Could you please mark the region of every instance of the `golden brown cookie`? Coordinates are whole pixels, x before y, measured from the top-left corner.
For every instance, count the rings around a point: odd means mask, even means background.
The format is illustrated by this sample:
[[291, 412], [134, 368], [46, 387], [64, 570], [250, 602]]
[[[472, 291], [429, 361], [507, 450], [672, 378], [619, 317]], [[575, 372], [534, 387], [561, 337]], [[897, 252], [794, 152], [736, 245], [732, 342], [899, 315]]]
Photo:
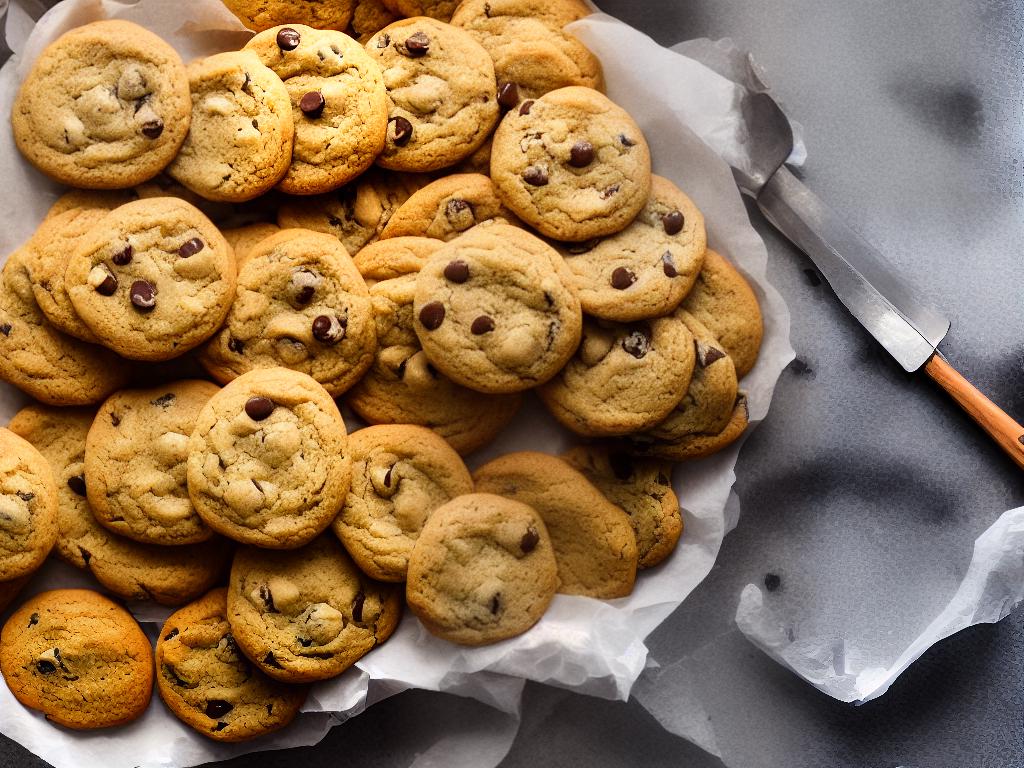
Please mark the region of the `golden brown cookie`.
[[0, 582], [8, 582], [29, 575], [39, 568], [56, 542], [58, 495], [52, 471], [48, 463], [38, 450], [20, 436], [6, 429], [0, 428]]
[[446, 241], [451, 240], [480, 223], [495, 220], [513, 224], [519, 223], [516, 217], [503, 206], [490, 179], [483, 174], [454, 174], [439, 179], [416, 192], [395, 211], [379, 236], [383, 239], [404, 236], [420, 236]]

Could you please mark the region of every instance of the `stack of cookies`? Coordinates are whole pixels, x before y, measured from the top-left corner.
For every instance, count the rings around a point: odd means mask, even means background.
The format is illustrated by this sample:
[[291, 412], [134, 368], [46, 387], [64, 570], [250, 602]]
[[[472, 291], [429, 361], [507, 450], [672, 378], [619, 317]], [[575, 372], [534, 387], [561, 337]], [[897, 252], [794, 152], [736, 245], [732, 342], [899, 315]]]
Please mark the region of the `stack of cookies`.
[[[588, 13], [581, 0], [334, 0], [330, 2], [225, 0], [256, 34], [243, 49], [184, 64], [164, 41], [127, 21], [96, 22], [64, 34], [42, 53], [19, 92], [12, 120], [18, 149], [43, 173], [69, 186], [31, 238], [8, 258], [0, 278], [0, 377], [35, 399], [0, 432], [0, 610], [8, 606], [50, 553], [87, 572], [112, 597], [180, 607], [162, 628], [155, 652], [129, 612], [97, 591], [63, 590], [37, 595], [11, 613], [0, 636], [0, 671], [18, 700], [68, 728], [95, 728], [127, 723], [146, 710], [153, 685], [173, 714], [208, 738], [233, 742], [272, 732], [295, 718], [310, 683], [339, 675], [394, 632], [406, 603], [430, 633], [455, 643], [483, 646], [523, 634], [540, 619], [557, 593], [611, 600], [631, 594], [638, 572], [668, 558], [683, 530], [672, 482], [672, 463], [710, 455], [737, 440], [748, 424], [740, 380], [755, 364], [763, 331], [751, 287], [725, 258], [708, 249], [703, 216], [682, 190], [652, 173], [649, 147], [637, 123], [603, 94], [600, 63], [564, 26]], [[470, 472], [463, 458], [494, 441], [532, 390], [557, 422], [585, 440], [561, 457], [530, 451], [502, 456]], [[339, 402], [371, 426], [349, 433]]]

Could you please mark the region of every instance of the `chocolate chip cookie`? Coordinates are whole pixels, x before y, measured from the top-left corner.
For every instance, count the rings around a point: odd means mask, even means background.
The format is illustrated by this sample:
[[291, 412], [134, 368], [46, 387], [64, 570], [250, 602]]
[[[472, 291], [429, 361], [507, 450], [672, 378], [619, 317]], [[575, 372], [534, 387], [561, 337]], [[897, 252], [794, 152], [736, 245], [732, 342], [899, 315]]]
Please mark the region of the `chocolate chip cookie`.
[[187, 74], [178, 54], [158, 36], [135, 24], [117, 19], [90, 23], [67, 32], [46, 48], [40, 55], [20, 89], [13, 108], [12, 122], [16, 144], [24, 156], [44, 174], [71, 186], [95, 189], [115, 189], [133, 186], [154, 176], [171, 162], [188, 133], [191, 109]]
[[538, 394], [553, 416], [562, 424], [578, 434], [591, 437], [624, 435], [654, 427], [669, 415], [686, 393], [694, 367], [695, 357], [693, 337], [684, 323], [675, 318], [669, 317], [629, 324], [618, 324], [588, 319], [584, 322], [583, 339], [576, 354], [554, 378], [538, 390]]
[[210, 399], [200, 414], [188, 445], [187, 480], [190, 497], [201, 518], [213, 529], [240, 542], [271, 548], [289, 549], [304, 546], [327, 527], [342, 507], [351, 480], [351, 465], [345, 424], [332, 398], [324, 388], [306, 374], [283, 368], [266, 368], [241, 375]]
[[162, 627], [155, 651], [157, 690], [170, 712], [205, 737], [222, 742], [240, 742], [279, 730], [294, 720], [307, 694], [306, 687], [287, 685], [273, 680], [254, 667], [238, 648], [227, 619], [227, 589], [217, 589], [171, 615]]
[[112, 210], [126, 203], [139, 199], [139, 194], [133, 189], [119, 190], [103, 190], [71, 189], [60, 196], [49, 209], [43, 221], [45, 221], [71, 210], [84, 209], [98, 209], [108, 211]]
[[148, 639], [132, 616], [120, 606], [99, 594], [88, 590], [68, 589], [44, 592], [30, 599], [11, 615], [0, 633], [0, 671], [13, 695], [25, 706], [43, 712], [50, 721], [74, 729], [93, 729], [122, 725], [138, 718], [149, 705], [153, 682], [153, 653]]
[[375, 33], [397, 20], [398, 16], [389, 10], [382, 0], [355, 0], [355, 5], [348, 32], [356, 40], [365, 45]]
[[499, 116], [493, 64], [489, 55], [467, 32], [434, 19], [420, 16], [391, 24], [373, 36], [365, 48], [381, 67], [387, 92], [388, 117], [386, 143], [377, 163], [383, 167], [403, 171], [431, 171], [455, 164], [475, 151], [490, 134]]
[[233, 565], [227, 599], [228, 618], [232, 633], [242, 651], [267, 675], [283, 682], [309, 682], [338, 676], [393, 633], [401, 614], [402, 596], [400, 586], [374, 582], [361, 573], [333, 535], [324, 535], [298, 551], [270, 552], [247, 547], [239, 549]]
[[83, 237], [68, 264], [64, 284], [77, 314], [102, 343], [125, 357], [138, 360], [164, 360], [177, 357], [202, 343], [220, 327], [235, 295], [236, 265], [232, 250], [217, 228], [198, 209], [177, 198], [152, 198], [129, 203], [110, 213]]
[[301, 24], [320, 29], [344, 29], [349, 23], [352, 17], [355, 0], [224, 0], [224, 5], [250, 29], [259, 32], [283, 24]]
[[490, 179], [482, 174], [454, 174], [442, 178], [420, 189], [396, 210], [380, 234], [382, 239], [404, 236], [421, 236], [446, 241], [453, 239], [474, 226], [485, 221], [500, 220], [506, 223], [517, 223], [515, 216], [503, 206]]
[[431, 255], [442, 247], [442, 242], [428, 237], [402, 236], [378, 241], [365, 247], [352, 260], [370, 288], [377, 283], [407, 275], [418, 273]]
[[[558, 567], [559, 592], [608, 599], [626, 596], [632, 591], [637, 567], [637, 544], [628, 515], [612, 503], [578, 471], [561, 459], [543, 453], [524, 452], [504, 455], [480, 468], [473, 474], [477, 492], [497, 494], [529, 505], [540, 515], [550, 535]], [[410, 567], [410, 584], [413, 573]]]
[[505, 205], [519, 217], [545, 235], [558, 240], [577, 242], [613, 234], [625, 228], [641, 212], [649, 197], [651, 181], [649, 148], [638, 126], [628, 114], [596, 90], [573, 86], [553, 91], [535, 100], [527, 100], [507, 114], [493, 136], [491, 175]]
[[450, 18], [459, 4], [459, 0], [383, 0], [385, 6], [397, 15], [404, 17], [427, 16], [447, 22]]
[[290, 96], [281, 79], [250, 51], [220, 53], [194, 62], [188, 66], [191, 95], [191, 124], [188, 136], [177, 156], [167, 170], [169, 175], [189, 189], [210, 200], [236, 202], [248, 201], [272, 189], [290, 168], [294, 128]]
[[572, 355], [580, 339], [582, 317], [579, 302], [571, 287], [571, 277], [560, 256], [548, 245], [523, 230], [504, 224], [477, 227], [447, 244], [430, 258], [417, 277], [413, 325], [429, 361], [455, 382], [478, 391], [492, 393], [516, 392], [540, 385], [554, 376]]
[[670, 181], [653, 175], [650, 197], [638, 216], [622, 231], [607, 238], [559, 247], [573, 276], [584, 312], [604, 319], [627, 322], [663, 316], [672, 313], [693, 287], [703, 264], [706, 250], [706, 234], [703, 216], [690, 199]]
[[49, 462], [56, 482], [58, 495], [56, 552], [63, 560], [80, 569], [90, 571], [101, 585], [119, 597], [132, 600], [153, 600], [164, 605], [179, 605], [206, 593], [226, 571], [230, 553], [226, 542], [219, 537], [198, 545], [172, 547], [143, 544], [117, 535], [98, 524], [87, 499], [85, 468], [86, 439], [95, 417], [94, 409], [59, 408], [34, 405], [21, 410], [11, 421], [9, 429], [32, 443]]
[[427, 521], [410, 557], [406, 598], [411, 609], [431, 633], [452, 642], [474, 646], [491, 644], [526, 632], [543, 616], [558, 587], [558, 571], [551, 539], [541, 518], [531, 507], [513, 500], [486, 493], [476, 493], [459, 497], [438, 508]]
[[458, 26], [464, 26], [474, 19], [483, 17], [492, 19], [505, 17], [520, 18], [532, 18], [541, 21], [551, 27], [559, 29], [572, 22], [590, 15], [591, 10], [583, 0], [462, 0], [452, 17], [451, 23]]
[[0, 583], [30, 575], [41, 565], [54, 545], [57, 533], [57, 491], [52, 471], [46, 460], [35, 447], [11, 431], [0, 427]]
[[222, 328], [202, 351], [200, 361], [219, 382], [226, 383], [249, 370], [282, 366], [310, 375], [336, 397], [351, 387], [371, 365], [377, 348], [371, 304], [366, 285], [343, 246], [333, 237], [309, 230], [284, 230], [258, 243], [251, 251], [238, 276], [237, 295]]
[[352, 485], [341, 512], [332, 524], [333, 530], [363, 572], [379, 581], [400, 582], [405, 580], [410, 553], [429, 515], [454, 497], [473, 492], [473, 484], [469, 473], [458, 454], [439, 436], [426, 428], [409, 425], [381, 425], [359, 430], [351, 435]]
[[295, 134], [291, 165], [278, 188], [290, 194], [311, 195], [330, 191], [353, 179], [370, 167], [384, 146], [388, 107], [380, 68], [358, 42], [341, 32], [330, 29], [316, 29], [299, 24], [270, 28], [256, 36], [245, 46], [282, 79], [290, 96], [294, 116]]

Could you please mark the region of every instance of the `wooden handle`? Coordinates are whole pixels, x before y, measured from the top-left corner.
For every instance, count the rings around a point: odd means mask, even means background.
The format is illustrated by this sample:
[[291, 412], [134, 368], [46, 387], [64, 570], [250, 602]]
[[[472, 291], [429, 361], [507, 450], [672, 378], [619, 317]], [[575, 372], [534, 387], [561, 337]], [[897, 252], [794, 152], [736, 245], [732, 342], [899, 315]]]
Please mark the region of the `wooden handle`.
[[986, 397], [945, 360], [936, 353], [925, 366], [925, 370], [932, 379], [941, 386], [986, 433], [995, 440], [1019, 467], [1024, 468], [1024, 428]]

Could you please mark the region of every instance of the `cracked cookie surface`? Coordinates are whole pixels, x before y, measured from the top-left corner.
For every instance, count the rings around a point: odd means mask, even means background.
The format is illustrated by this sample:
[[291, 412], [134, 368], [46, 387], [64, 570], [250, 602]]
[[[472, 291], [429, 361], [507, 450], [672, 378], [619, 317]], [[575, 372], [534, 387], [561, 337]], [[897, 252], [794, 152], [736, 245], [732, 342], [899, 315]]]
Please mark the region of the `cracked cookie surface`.
[[395, 211], [381, 233], [382, 239], [404, 236], [427, 237], [448, 242], [476, 225], [488, 221], [501, 221], [512, 224], [519, 222], [515, 216], [503, 206], [490, 179], [483, 174], [454, 174], [437, 180], [417, 191]]
[[298, 551], [270, 552], [246, 547], [239, 550], [233, 563], [227, 600], [229, 620], [233, 634], [242, 650], [265, 674], [285, 682], [308, 682], [336, 677], [392, 634], [402, 613], [402, 591], [398, 585], [378, 583], [362, 574], [334, 536], [328, 533]]
[[153, 682], [153, 655], [149, 641], [132, 616], [120, 606], [99, 594], [88, 590], [69, 589], [44, 592], [28, 600], [10, 616], [0, 633], [0, 670], [10, 690], [23, 705], [43, 712], [49, 720], [69, 728], [82, 729], [104, 728], [128, 723], [141, 715], [149, 704]]
[[70, 186], [103, 189], [127, 188], [153, 177], [171, 162], [188, 133], [190, 112], [188, 80], [180, 57], [166, 42], [144, 28], [126, 21], [110, 20], [90, 23], [65, 33], [43, 51], [19, 90], [11, 116], [15, 139], [20, 152], [43, 173]]
[[284, 368], [267, 368], [241, 375], [210, 399], [201, 412], [188, 445], [187, 477], [189, 494], [199, 515], [214, 530], [237, 541], [269, 548], [289, 549], [303, 546], [325, 530], [341, 508], [349, 487], [352, 469], [345, 424], [329, 392], [307, 375]]
[[30, 575], [41, 565], [54, 545], [57, 533], [57, 491], [51, 467], [37, 449], [21, 437], [9, 430], [0, 428], [0, 583]]

